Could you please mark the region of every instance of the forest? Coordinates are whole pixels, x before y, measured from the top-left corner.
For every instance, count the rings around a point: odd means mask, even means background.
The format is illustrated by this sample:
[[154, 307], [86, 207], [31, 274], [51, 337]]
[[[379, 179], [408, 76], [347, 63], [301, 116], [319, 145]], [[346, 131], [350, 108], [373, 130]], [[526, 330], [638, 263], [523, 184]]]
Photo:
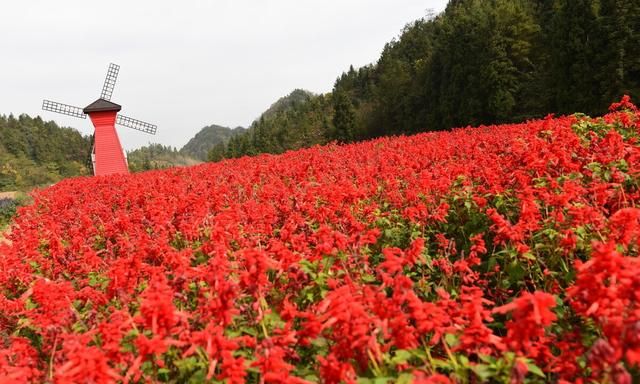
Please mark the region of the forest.
[[69, 177], [90, 174], [91, 136], [82, 136], [76, 129], [60, 127], [53, 121], [45, 122], [39, 117], [33, 118], [25, 114], [16, 117], [12, 115], [6, 116], [0, 115], [0, 191], [27, 190], [34, 187], [51, 185], [64, 178]]
[[350, 142], [382, 136], [441, 130], [472, 125], [517, 122], [548, 115], [581, 112], [592, 115], [603, 114], [611, 101], [627, 94], [637, 100], [640, 96], [640, 18], [640, 0], [452, 0], [442, 14], [428, 16], [408, 24], [398, 38], [386, 44], [377, 62], [357, 69], [352, 67], [338, 77], [331, 93], [311, 96], [308, 101], [255, 121], [247, 133], [235, 137], [225, 146], [219, 145], [208, 153], [210, 161], [263, 153], [276, 153], [333, 141]]
[[198, 164], [199, 161], [179, 151], [175, 147], [165, 146], [161, 144], [149, 144], [147, 145], [127, 152], [127, 161], [130, 172], [138, 172], [156, 169], [162, 169], [177, 166], [188, 166]]

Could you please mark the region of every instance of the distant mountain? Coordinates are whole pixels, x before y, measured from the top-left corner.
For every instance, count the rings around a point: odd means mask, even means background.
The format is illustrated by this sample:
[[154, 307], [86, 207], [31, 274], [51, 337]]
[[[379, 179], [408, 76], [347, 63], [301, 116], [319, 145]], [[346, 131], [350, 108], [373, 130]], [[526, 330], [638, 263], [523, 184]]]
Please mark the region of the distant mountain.
[[179, 152], [184, 155], [203, 161], [207, 161], [207, 154], [211, 148], [218, 144], [225, 144], [229, 141], [231, 137], [246, 131], [246, 129], [242, 127], [230, 128], [212, 124], [201, 129]]
[[134, 150], [127, 153], [128, 162], [130, 171], [134, 172], [180, 166], [188, 166], [197, 164], [207, 160], [207, 155], [210, 149], [218, 145], [224, 146], [233, 136], [245, 132], [246, 128], [238, 127], [234, 129], [213, 124], [203, 128], [183, 147], [179, 150], [170, 146], [164, 146], [160, 144], [150, 144]]
[[302, 104], [310, 100], [314, 95], [312, 92], [306, 90], [300, 89], [296, 89], [286, 96], [282, 97], [270, 106], [266, 111], [261, 114], [261, 118], [268, 119], [280, 113], [293, 109]]
[[331, 99], [302, 89], [295, 89], [286, 96], [279, 99], [274, 103], [253, 122], [250, 127], [241, 134], [233, 136], [225, 144], [218, 144], [210, 149], [207, 157], [208, 161], [218, 161], [225, 158], [232, 158], [247, 155], [254, 155], [265, 152], [272, 153], [280, 153], [288, 149], [295, 149], [317, 144], [322, 144], [328, 141], [326, 133], [330, 127], [329, 121], [332, 111]]
[[[252, 128], [248, 129], [242, 127], [230, 128], [214, 124], [204, 127], [179, 150], [157, 144], [151, 144], [128, 153], [129, 169], [135, 171], [163, 168], [174, 166], [185, 166], [212, 159], [210, 155], [211, 151], [223, 149], [234, 137], [243, 136], [261, 122], [273, 120], [276, 116], [280, 116], [296, 109], [312, 100], [316, 96], [311, 92], [300, 89], [296, 89], [288, 95], [279, 99], [274, 103], [252, 124]], [[213, 159], [218, 159], [215, 155]]]

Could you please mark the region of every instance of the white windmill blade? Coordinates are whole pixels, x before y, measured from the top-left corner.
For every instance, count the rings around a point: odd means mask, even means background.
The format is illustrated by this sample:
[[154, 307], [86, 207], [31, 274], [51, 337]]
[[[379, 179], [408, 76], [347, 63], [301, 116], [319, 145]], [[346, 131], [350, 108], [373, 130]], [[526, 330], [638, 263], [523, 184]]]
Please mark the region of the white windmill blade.
[[77, 107], [69, 105], [48, 100], [43, 100], [42, 109], [48, 111], [54, 112], [79, 118], [85, 119], [87, 117], [84, 113], [82, 108]]
[[119, 114], [118, 113], [116, 120], [116, 124], [120, 125], [141, 131], [150, 134], [155, 135], [157, 129], [156, 125], [135, 119]]
[[101, 94], [100, 98], [109, 101], [111, 98], [115, 85], [119, 71], [119, 65], [114, 64], [110, 62], [105, 80]]

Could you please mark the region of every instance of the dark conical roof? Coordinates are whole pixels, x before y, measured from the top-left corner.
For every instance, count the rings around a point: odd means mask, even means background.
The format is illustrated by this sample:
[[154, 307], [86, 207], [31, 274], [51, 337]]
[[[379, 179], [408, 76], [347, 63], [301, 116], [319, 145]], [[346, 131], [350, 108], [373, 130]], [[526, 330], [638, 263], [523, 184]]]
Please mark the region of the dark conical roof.
[[83, 111], [86, 115], [91, 112], [114, 111], [121, 111], [121, 106], [112, 102], [102, 99], [98, 99], [84, 108]]

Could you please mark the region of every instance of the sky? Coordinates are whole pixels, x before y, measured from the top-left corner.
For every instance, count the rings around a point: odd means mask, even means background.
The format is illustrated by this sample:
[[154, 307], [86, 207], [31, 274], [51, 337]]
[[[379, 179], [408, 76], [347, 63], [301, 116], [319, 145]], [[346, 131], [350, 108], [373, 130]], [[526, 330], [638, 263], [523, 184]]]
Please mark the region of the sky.
[[159, 143], [180, 148], [204, 126], [214, 124], [232, 127], [247, 126], [274, 102], [297, 87], [317, 93], [329, 92], [338, 76], [352, 65], [356, 68], [376, 61], [386, 43], [397, 37], [406, 24], [427, 15], [431, 11], [438, 13], [446, 7], [446, 0], [104, 0], [2, 0], [3, 19], [0, 26], [0, 114], [27, 114], [76, 128], [83, 134], [92, 134], [91, 122], [40, 110], [43, 98], [83, 108], [99, 97], [109, 63], [113, 62], [121, 66], [111, 101], [122, 105], [122, 114], [158, 125], [157, 136], [152, 136], [123, 127], [117, 128], [123, 147], [128, 150], [150, 143]]

